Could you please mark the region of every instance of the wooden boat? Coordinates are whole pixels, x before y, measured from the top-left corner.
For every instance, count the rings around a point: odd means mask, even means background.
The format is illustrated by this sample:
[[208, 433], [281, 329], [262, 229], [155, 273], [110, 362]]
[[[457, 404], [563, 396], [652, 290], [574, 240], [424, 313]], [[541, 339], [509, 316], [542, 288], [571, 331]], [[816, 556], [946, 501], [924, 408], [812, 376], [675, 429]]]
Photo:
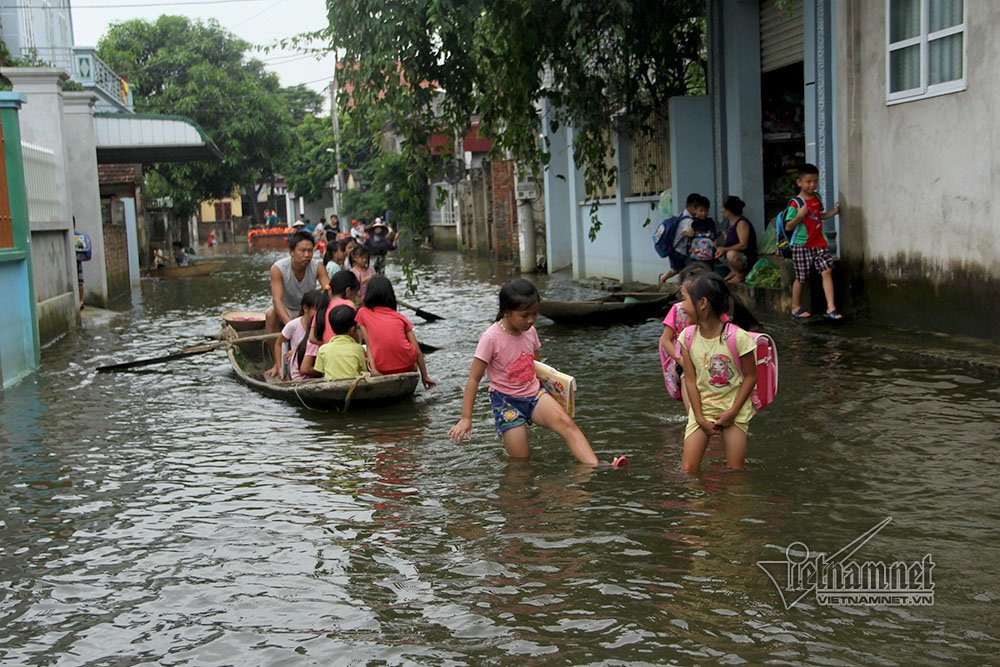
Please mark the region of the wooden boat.
[[287, 250], [288, 237], [294, 230], [288, 229], [278, 231], [280, 233], [256, 234], [248, 237], [248, 248], [252, 251], [262, 252]]
[[153, 277], [179, 278], [211, 275], [223, 265], [225, 261], [201, 261], [203, 262], [192, 263], [186, 266], [166, 266], [158, 268], [148, 269], [147, 276]]
[[240, 382], [266, 395], [283, 399], [293, 404], [319, 410], [345, 409], [349, 407], [381, 405], [399, 402], [411, 397], [415, 392], [420, 376], [418, 371], [384, 376], [367, 376], [363, 378], [331, 381], [321, 379], [288, 382], [266, 377], [263, 372], [273, 366], [272, 347], [271, 343], [237, 343], [228, 347], [228, 356], [234, 372]]
[[225, 323], [224, 326], [232, 327], [236, 332], [263, 332], [266, 325], [266, 314], [259, 311], [233, 310], [222, 313], [221, 317]]
[[639, 322], [663, 314], [676, 297], [671, 293], [656, 292], [637, 292], [624, 294], [620, 293], [590, 300], [570, 301], [542, 299], [539, 309], [540, 314], [556, 322], [580, 324], [607, 324], [633, 322]]

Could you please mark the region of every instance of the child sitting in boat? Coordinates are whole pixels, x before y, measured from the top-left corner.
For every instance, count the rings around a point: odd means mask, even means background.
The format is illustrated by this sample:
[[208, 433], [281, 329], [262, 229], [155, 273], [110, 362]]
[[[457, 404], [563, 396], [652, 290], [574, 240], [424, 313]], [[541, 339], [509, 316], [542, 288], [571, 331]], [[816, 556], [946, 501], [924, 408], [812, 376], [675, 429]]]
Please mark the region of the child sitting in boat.
[[360, 284], [358, 292], [359, 298], [363, 301], [365, 297], [368, 283], [375, 274], [375, 269], [369, 266], [370, 254], [367, 248], [358, 244], [351, 253], [350, 257], [351, 261], [351, 272], [356, 275]]
[[396, 298], [390, 280], [384, 276], [375, 276], [369, 281], [363, 307], [358, 311], [357, 320], [363, 339], [367, 344], [369, 365], [374, 375], [385, 375], [403, 373], [419, 369], [424, 387], [430, 389], [437, 385], [430, 377], [412, 325], [406, 317], [399, 313]]
[[323, 256], [323, 260], [328, 276], [332, 276], [343, 268], [346, 257], [344, 246], [342, 243], [334, 241], [328, 244], [325, 252]]
[[299, 354], [300, 345], [306, 338], [309, 326], [315, 316], [322, 297], [322, 290], [313, 290], [303, 294], [300, 316], [292, 320], [285, 325], [275, 342], [273, 356], [275, 361], [273, 367], [265, 372], [266, 376], [295, 381], [309, 379], [300, 373], [300, 366], [306, 349], [302, 348], [303, 354]]
[[174, 260], [177, 266], [182, 267], [188, 266], [190, 262], [185, 250], [183, 243], [179, 241], [174, 241], [172, 244]]
[[357, 307], [353, 299], [359, 288], [359, 283], [355, 274], [350, 271], [342, 270], [332, 275], [329, 292], [321, 298], [311, 335], [311, 342], [319, 344], [326, 344], [335, 334], [328, 325], [329, 315], [333, 308], [341, 305], [345, 305], [356, 309]]
[[329, 316], [329, 324], [335, 335], [325, 344], [319, 348], [315, 361], [315, 369], [325, 380], [335, 380], [355, 378], [366, 372], [364, 348], [354, 338], [356, 325], [354, 308], [343, 304], [332, 309]]

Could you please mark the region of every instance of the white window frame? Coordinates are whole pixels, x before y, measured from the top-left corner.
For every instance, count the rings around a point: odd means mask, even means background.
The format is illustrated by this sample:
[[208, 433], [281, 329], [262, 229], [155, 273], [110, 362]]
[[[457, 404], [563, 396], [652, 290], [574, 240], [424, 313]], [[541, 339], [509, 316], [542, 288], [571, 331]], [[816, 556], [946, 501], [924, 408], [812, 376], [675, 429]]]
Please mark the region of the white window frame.
[[[920, 0], [920, 33], [915, 37], [890, 43], [891, 15], [891, 0], [885, 0], [885, 32], [886, 48], [885, 52], [886, 104], [890, 105], [963, 91], [967, 88], [966, 77], [968, 69], [967, 56], [968, 51], [967, 14], [968, 0], [963, 1], [962, 21], [958, 24], [929, 34], [929, 0]], [[962, 78], [929, 85], [929, 42], [959, 33], [963, 33], [962, 50]], [[918, 87], [895, 92], [891, 92], [891, 52], [919, 44], [920, 83]]]

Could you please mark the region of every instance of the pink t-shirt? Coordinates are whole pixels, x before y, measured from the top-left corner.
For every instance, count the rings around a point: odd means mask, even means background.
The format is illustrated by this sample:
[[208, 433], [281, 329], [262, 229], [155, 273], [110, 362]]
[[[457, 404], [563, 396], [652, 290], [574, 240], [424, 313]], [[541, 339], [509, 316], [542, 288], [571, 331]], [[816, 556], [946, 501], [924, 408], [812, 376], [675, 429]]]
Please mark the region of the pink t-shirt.
[[367, 334], [367, 340], [376, 369], [382, 374], [392, 374], [412, 371], [417, 361], [417, 350], [408, 339], [407, 335], [414, 327], [404, 315], [387, 307], [379, 306], [374, 309], [363, 307], [359, 309], [356, 318], [357, 324], [364, 327]]
[[681, 333], [691, 323], [679, 301], [670, 307], [670, 311], [663, 319], [663, 326], [668, 327], [674, 330], [674, 356], [678, 358], [681, 354], [681, 348], [680, 341]]
[[287, 323], [282, 330], [281, 335], [289, 341], [289, 348], [292, 352], [292, 357], [289, 363], [289, 371], [290, 379], [295, 381], [302, 380], [307, 378], [299, 373], [299, 365], [296, 358], [295, 352], [303, 339], [306, 335], [306, 329], [301, 320], [301, 317], [297, 317]]
[[497, 321], [480, 338], [474, 357], [486, 362], [490, 389], [515, 397], [533, 396], [540, 390], [540, 384], [534, 369], [534, 354], [541, 346], [534, 326], [520, 335], [510, 334], [503, 330]]
[[332, 298], [327, 308], [322, 315], [324, 319], [324, 330], [322, 344], [326, 344], [328, 342], [336, 335], [333, 331], [329, 323], [329, 313], [335, 308], [342, 305], [346, 305], [356, 310], [357, 308], [356, 304], [349, 300], [341, 298]]
[[363, 301], [367, 288], [366, 278], [369, 278], [375, 274], [375, 271], [373, 267], [369, 266], [368, 268], [362, 269], [358, 267], [352, 267], [350, 270], [358, 279], [360, 285], [358, 295], [359, 300]]

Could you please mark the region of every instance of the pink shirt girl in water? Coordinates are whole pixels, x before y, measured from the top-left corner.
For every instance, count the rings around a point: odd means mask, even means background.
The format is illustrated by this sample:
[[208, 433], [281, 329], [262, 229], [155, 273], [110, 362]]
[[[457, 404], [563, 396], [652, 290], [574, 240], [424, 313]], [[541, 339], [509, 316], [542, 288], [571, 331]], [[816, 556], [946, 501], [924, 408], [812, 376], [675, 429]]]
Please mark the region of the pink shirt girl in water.
[[[554, 398], [541, 389], [534, 370], [540, 344], [534, 326], [539, 310], [540, 297], [534, 285], [525, 279], [515, 279], [502, 286], [499, 297], [499, 310], [495, 323], [486, 330], [478, 343], [463, 397], [462, 416], [448, 433], [454, 443], [471, 439], [471, 419], [477, 390], [484, 373], [488, 374], [490, 399], [496, 428], [509, 457], [525, 459], [530, 456], [526, 426], [533, 423], [558, 433], [564, 440], [577, 460], [590, 465], [598, 465], [598, 460], [584, 434]], [[625, 457], [616, 457], [612, 465], [618, 468], [626, 463]]]

